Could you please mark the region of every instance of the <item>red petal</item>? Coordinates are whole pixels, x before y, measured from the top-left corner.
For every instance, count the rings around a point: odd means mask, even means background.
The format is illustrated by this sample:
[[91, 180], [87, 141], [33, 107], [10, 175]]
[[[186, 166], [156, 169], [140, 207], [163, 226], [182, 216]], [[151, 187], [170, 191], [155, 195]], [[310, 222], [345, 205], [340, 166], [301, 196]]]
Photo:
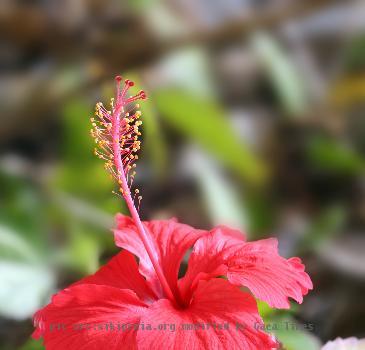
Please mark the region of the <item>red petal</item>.
[[[151, 305], [141, 319], [141, 324], [150, 325], [151, 330], [139, 330], [137, 336], [137, 344], [142, 349], [155, 349], [178, 350], [182, 349], [197, 350], [203, 349], [228, 350], [240, 349], [249, 350], [261, 350], [277, 348], [277, 344], [271, 336], [261, 331], [263, 324], [258, 313], [255, 300], [250, 294], [243, 292], [223, 279], [215, 279], [208, 281], [201, 281], [194, 294], [192, 302], [188, 308], [183, 310], [177, 310], [166, 298]], [[202, 325], [197, 329], [190, 329], [196, 325]], [[204, 324], [205, 329], [201, 328]]]
[[212, 230], [209, 235], [207, 235], [197, 240], [194, 246], [188, 262], [188, 268], [185, 275], [179, 282], [180, 291], [184, 300], [190, 300], [191, 294], [200, 280], [207, 280], [214, 277], [225, 275], [227, 274], [228, 268], [226, 264], [231, 255], [243, 241], [243, 235], [238, 236], [234, 230], [226, 230], [225, 227], [219, 227]]
[[136, 331], [132, 329], [122, 331], [118, 329], [118, 325], [129, 324], [138, 324], [143, 313], [147, 309], [145, 304], [139, 300], [136, 294], [129, 290], [124, 290], [113, 287], [91, 284], [80, 284], [64, 290], [53, 297], [51, 303], [36, 313], [34, 319], [37, 330], [33, 333], [34, 338], [43, 337], [46, 350], [98, 350], [102, 349], [115, 350], [123, 348], [128, 349], [136, 349]]
[[231, 283], [248, 287], [256, 297], [267, 302], [270, 306], [280, 308], [289, 308], [288, 296], [301, 303], [305, 294], [313, 287], [308, 275], [304, 272], [304, 268], [299, 258], [284, 259], [278, 255], [277, 239], [270, 239], [253, 242], [244, 242], [236, 237], [230, 232], [226, 232], [224, 228], [212, 230], [210, 235], [200, 238], [196, 243], [190, 258], [186, 275], [179, 283], [184, 299], [188, 299], [199, 279], [206, 279], [226, 274]]
[[307, 294], [309, 289], [313, 288], [312, 283], [308, 274], [304, 272], [304, 266], [299, 258], [286, 259], [278, 255], [277, 243], [277, 239], [268, 239], [255, 242], [246, 243], [228, 262], [228, 272], [227, 276], [230, 282], [235, 284], [247, 286], [257, 298], [266, 301], [270, 306], [278, 308], [290, 308], [288, 297], [292, 298], [300, 304], [303, 300], [303, 295]]
[[[207, 231], [199, 230], [187, 225], [179, 223], [174, 219], [169, 220], [144, 222], [144, 226], [150, 233], [154, 239], [156, 252], [165, 276], [173, 292], [177, 294], [177, 280], [179, 268], [182, 260], [186, 252], [195, 242], [199, 238], [208, 233]], [[116, 245], [128, 250], [140, 258], [140, 271], [146, 278], [153, 287], [154, 291], [160, 296], [162, 296], [154, 269], [143, 245], [133, 221], [129, 218], [120, 214], [116, 216], [117, 224], [117, 228], [114, 232], [115, 236]]]
[[139, 298], [147, 302], [157, 299], [156, 297], [138, 270], [138, 266], [134, 256], [130, 252], [123, 250], [115, 256], [105, 265], [100, 268], [96, 273], [81, 280], [73, 285], [87, 284], [107, 285], [122, 289], [129, 289], [135, 292]]

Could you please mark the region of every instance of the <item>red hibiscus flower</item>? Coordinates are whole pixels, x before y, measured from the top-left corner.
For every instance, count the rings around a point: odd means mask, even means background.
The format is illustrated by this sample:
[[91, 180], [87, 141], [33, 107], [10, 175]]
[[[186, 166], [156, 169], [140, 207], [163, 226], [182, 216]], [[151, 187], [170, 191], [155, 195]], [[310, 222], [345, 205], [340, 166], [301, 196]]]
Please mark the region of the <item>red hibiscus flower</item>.
[[[92, 276], [87, 277], [54, 295], [50, 303], [34, 315], [36, 329], [32, 337], [43, 339], [47, 350], [117, 349], [193, 349], [243, 349], [248, 350], [275, 349], [279, 346], [274, 338], [263, 331], [263, 322], [258, 312], [255, 297], [277, 308], [289, 308], [289, 297], [300, 303], [312, 284], [299, 258], [284, 259], [278, 255], [276, 238], [247, 243], [241, 233], [223, 226], [217, 227], [210, 231], [199, 230], [174, 220], [141, 222], [130, 191], [134, 175], [136, 152], [140, 148], [138, 127], [140, 114], [133, 103], [137, 98], [145, 98], [143, 91], [134, 97], [126, 98], [126, 93], [132, 82], [126, 81], [123, 89], [119, 89], [120, 78], [116, 77], [118, 85], [116, 103], [109, 112], [101, 104], [97, 105], [98, 124], [93, 118], [93, 134], [101, 150], [96, 150], [97, 155], [106, 161], [106, 167], [120, 184], [120, 193], [126, 201], [132, 217], [116, 215], [117, 227], [114, 231], [115, 244], [124, 249]], [[179, 280], [178, 276], [182, 259], [192, 246], [186, 274]]]

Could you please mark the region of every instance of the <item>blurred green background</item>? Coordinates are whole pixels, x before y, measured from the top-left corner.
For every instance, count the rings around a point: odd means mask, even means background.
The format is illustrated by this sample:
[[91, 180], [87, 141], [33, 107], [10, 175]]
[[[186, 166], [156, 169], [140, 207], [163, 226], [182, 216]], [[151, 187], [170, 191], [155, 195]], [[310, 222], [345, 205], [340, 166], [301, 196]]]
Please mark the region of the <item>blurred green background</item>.
[[[316, 287], [300, 306], [295, 306], [288, 312], [270, 310], [267, 305], [259, 304], [267, 324], [291, 322], [298, 329], [275, 332], [288, 350], [319, 349], [322, 343], [338, 336], [364, 337], [365, 247], [364, 227], [365, 217], [365, 117], [365, 1], [224, 0], [155, 0], [151, 1], [53, 0], [4, 0], [0, 6], [0, 116], [0, 350], [33, 350], [42, 348], [41, 343], [30, 340], [32, 313], [48, 301], [51, 294], [95, 270], [117, 252], [110, 229], [116, 212], [126, 212], [124, 204], [111, 193], [114, 187], [99, 160], [92, 155], [93, 142], [89, 135], [89, 120], [97, 101], [107, 102], [113, 94], [115, 75], [121, 74], [148, 92], [149, 100], [143, 103], [143, 148], [138, 166], [136, 182], [143, 195], [141, 214], [144, 219], [177, 217], [180, 221], [201, 228], [209, 228], [219, 223], [242, 229], [251, 240], [271, 236], [278, 237], [282, 256], [302, 256]], [[314, 325], [305, 331], [301, 325]]]

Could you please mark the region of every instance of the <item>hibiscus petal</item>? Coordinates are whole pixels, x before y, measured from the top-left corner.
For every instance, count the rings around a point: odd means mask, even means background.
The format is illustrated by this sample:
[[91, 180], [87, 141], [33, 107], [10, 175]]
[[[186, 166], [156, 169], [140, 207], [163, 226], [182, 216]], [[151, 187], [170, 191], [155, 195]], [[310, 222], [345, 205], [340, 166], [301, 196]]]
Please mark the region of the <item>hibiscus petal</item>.
[[196, 288], [191, 304], [185, 309], [177, 309], [166, 299], [160, 300], [151, 305], [141, 319], [141, 324], [150, 325], [150, 330], [139, 330], [137, 334], [137, 344], [142, 349], [155, 349], [178, 350], [183, 349], [196, 350], [205, 349], [226, 350], [230, 349], [261, 350], [277, 348], [277, 344], [271, 336], [262, 331], [263, 323], [258, 313], [255, 299], [249, 294], [241, 291], [237, 287], [222, 279], [215, 279], [208, 281], [201, 281]]
[[278, 255], [277, 243], [277, 239], [267, 239], [254, 242], [245, 243], [227, 262], [228, 268], [228, 272], [227, 276], [230, 282], [235, 284], [247, 286], [253, 294], [258, 298], [268, 303], [271, 307], [282, 308], [290, 308], [288, 297], [292, 298], [301, 304], [303, 300], [303, 295], [307, 294], [309, 289], [313, 288], [312, 283], [308, 275], [304, 271], [304, 266], [299, 258], [286, 259]]
[[214, 229], [207, 235], [197, 240], [194, 246], [188, 262], [188, 268], [184, 277], [179, 280], [179, 285], [180, 291], [184, 300], [189, 300], [191, 295], [195, 288], [197, 283], [201, 280], [207, 280], [214, 277], [225, 275], [227, 274], [228, 270], [226, 263], [237, 248], [243, 241], [243, 236], [237, 234], [237, 231], [233, 230], [226, 230], [225, 227], [221, 226]]
[[128, 289], [132, 290], [137, 294], [139, 298], [147, 302], [149, 302], [156, 299], [156, 297], [143, 277], [139, 272], [137, 263], [134, 256], [130, 252], [123, 250], [111, 259], [107, 264], [103, 266], [94, 274], [84, 278], [73, 285], [88, 284], [107, 285], [122, 289]]
[[[178, 271], [182, 260], [187, 250], [195, 243], [197, 239], [208, 233], [207, 231], [199, 230], [187, 225], [179, 223], [174, 219], [168, 220], [143, 222], [144, 226], [150, 233], [154, 239], [155, 243], [155, 249], [158, 255], [158, 258], [167, 281], [174, 294], [178, 293], [177, 284]], [[117, 222], [117, 228], [114, 232], [116, 245], [128, 250], [139, 257], [140, 261], [140, 272], [144, 275], [158, 295], [162, 296], [158, 280], [156, 274], [133, 222], [130, 218], [119, 214], [116, 218]]]
[[222, 227], [211, 231], [209, 235], [200, 238], [195, 244], [188, 263], [188, 269], [184, 278], [179, 281], [181, 292], [184, 298], [189, 298], [189, 293], [191, 294], [199, 280], [206, 279], [222, 275], [226, 275], [231, 283], [248, 287], [257, 298], [267, 302], [270, 306], [278, 308], [289, 308], [288, 296], [301, 303], [305, 294], [312, 288], [312, 283], [308, 275], [304, 271], [304, 267], [299, 258], [284, 259], [278, 254], [277, 239], [269, 239], [252, 242], [245, 242]]
[[80, 284], [66, 289], [53, 296], [51, 303], [36, 313], [34, 317], [34, 321], [37, 328], [33, 334], [34, 338], [43, 337], [46, 350], [98, 350], [102, 349], [115, 350], [123, 348], [130, 349], [136, 349], [136, 330], [132, 328], [127, 330], [122, 328], [126, 324], [133, 325], [139, 323], [141, 315], [146, 311], [146, 306], [133, 291], [113, 287], [91, 284]]

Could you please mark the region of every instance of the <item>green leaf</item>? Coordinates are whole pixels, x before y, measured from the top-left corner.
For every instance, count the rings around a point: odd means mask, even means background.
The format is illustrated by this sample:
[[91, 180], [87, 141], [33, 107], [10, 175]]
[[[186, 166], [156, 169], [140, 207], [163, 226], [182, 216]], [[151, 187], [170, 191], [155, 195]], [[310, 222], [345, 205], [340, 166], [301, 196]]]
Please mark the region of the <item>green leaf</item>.
[[179, 131], [199, 144], [206, 150], [212, 154], [251, 183], [259, 183], [264, 180], [266, 173], [264, 165], [243, 142], [241, 142], [226, 118], [224, 113], [220, 107], [210, 100], [198, 98], [186, 92], [172, 89], [155, 92], [152, 97], [165, 120]]
[[88, 102], [82, 101], [71, 100], [63, 107], [63, 144], [62, 148], [65, 161], [79, 164], [80, 160], [83, 163], [90, 162], [94, 159], [92, 151], [93, 149], [93, 141], [90, 135], [89, 131], [91, 127], [90, 118], [94, 113]]
[[94, 272], [98, 268], [99, 262], [99, 246], [98, 241], [94, 235], [91, 235], [89, 231], [85, 230], [81, 224], [73, 223], [70, 227], [69, 233], [71, 236], [71, 240], [69, 246], [68, 263], [70, 263], [73, 268], [77, 268], [81, 273], [86, 274], [90, 274]]
[[264, 322], [268, 319], [268, 318], [273, 316], [276, 310], [270, 307], [266, 302], [259, 300], [257, 300], [257, 304], [259, 313], [262, 318], [263, 318]]
[[338, 140], [331, 139], [326, 137], [319, 137], [319, 136], [311, 139], [308, 145], [307, 150], [308, 157], [313, 166], [323, 170], [334, 171], [340, 174], [348, 175], [364, 173], [365, 168], [365, 163], [364, 158], [349, 146], [342, 143]]
[[188, 159], [190, 171], [197, 180], [213, 224], [216, 225], [222, 224], [237, 228], [247, 232], [246, 227], [246, 221], [245, 212], [242, 203], [238, 194], [232, 183], [224, 176], [217, 165], [205, 154], [198, 149], [193, 148]]
[[0, 259], [12, 259], [29, 261], [30, 262], [39, 261], [37, 252], [23, 236], [14, 230], [0, 224]]
[[275, 89], [282, 105], [286, 112], [291, 115], [299, 115], [305, 113], [307, 102], [307, 95], [299, 75], [295, 67], [289, 58], [272, 36], [265, 33], [257, 33], [252, 38], [252, 44], [260, 59], [263, 63]]
[[47, 232], [46, 228], [48, 223], [46, 214], [47, 210], [47, 205], [46, 200], [37, 188], [29, 182], [16, 176], [6, 176], [0, 173], [0, 182], [2, 185], [0, 191], [0, 196], [2, 200], [0, 202], [0, 225], [6, 230], [12, 231], [10, 235], [14, 234], [28, 242], [30, 242], [33, 249], [40, 253], [46, 250], [46, 241], [45, 239]]
[[310, 323], [302, 324], [298, 323], [293, 319], [289, 317], [279, 317], [272, 320], [266, 323], [265, 326], [273, 329], [266, 329], [270, 332], [272, 331], [280, 342], [283, 344], [283, 349], [288, 350], [321, 350], [321, 342], [315, 335], [311, 333], [314, 329], [314, 325]]
[[284, 346], [284, 350], [321, 350], [321, 344], [319, 340], [313, 335], [307, 332], [301, 331], [277, 331], [276, 334], [277, 337]]
[[44, 350], [44, 346], [42, 340], [29, 339], [26, 343], [21, 346], [18, 350]]

